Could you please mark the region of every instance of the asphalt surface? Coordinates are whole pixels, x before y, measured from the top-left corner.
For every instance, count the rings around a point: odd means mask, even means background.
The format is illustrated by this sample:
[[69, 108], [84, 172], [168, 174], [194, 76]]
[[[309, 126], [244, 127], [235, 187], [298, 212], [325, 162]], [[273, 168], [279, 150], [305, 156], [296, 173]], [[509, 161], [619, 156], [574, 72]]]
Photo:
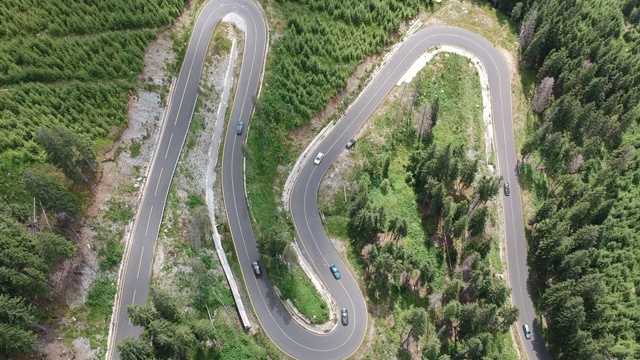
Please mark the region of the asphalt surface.
[[[255, 94], [262, 69], [266, 48], [266, 26], [260, 10], [249, 0], [209, 1], [199, 13], [178, 78], [171, 101], [168, 114], [153, 158], [140, 205], [134, 225], [131, 241], [130, 250], [123, 261], [124, 283], [117, 298], [114, 332], [111, 337], [112, 345], [117, 344], [128, 336], [137, 336], [141, 334], [142, 329], [131, 325], [127, 317], [126, 308], [129, 304], [146, 304], [149, 288], [155, 246], [170, 185], [188, 130], [195, 107], [204, 60], [211, 36], [220, 19], [228, 13], [236, 13], [246, 22], [245, 50], [241, 76], [237, 85], [237, 94], [234, 111], [237, 115], [247, 117], [252, 107], [251, 94]], [[115, 359], [119, 358], [114, 346], [110, 346], [111, 356]]]
[[[230, 116], [229, 129], [226, 134], [222, 168], [222, 186], [229, 225], [250, 299], [262, 327], [275, 344], [287, 354], [300, 359], [339, 359], [348, 357], [355, 352], [364, 338], [367, 325], [367, 313], [364, 299], [355, 281], [333, 248], [322, 226], [317, 208], [317, 191], [323, 175], [348, 141], [364, 123], [402, 75], [425, 50], [437, 44], [457, 45], [476, 54], [485, 64], [490, 80], [499, 167], [505, 179], [511, 183], [511, 196], [504, 199], [508, 258], [513, 301], [521, 310], [520, 324], [533, 324], [534, 341], [522, 340], [530, 358], [548, 359], [538, 327], [533, 322], [535, 317], [527, 286], [526, 248], [519, 192], [514, 170], [516, 156], [511, 117], [510, 85], [506, 63], [490, 43], [477, 35], [458, 28], [434, 27], [418, 32], [405, 43], [317, 148], [326, 154], [320, 165], [313, 165], [311, 157], [298, 176], [291, 197], [291, 210], [297, 234], [305, 254], [336, 300], [338, 307], [349, 309], [349, 326], [337, 325], [331, 332], [321, 335], [309, 333], [294, 322], [274, 294], [266, 273], [260, 278], [254, 277], [250, 263], [259, 258], [247, 208], [244, 190], [242, 145], [246, 136], [253, 105], [251, 100], [257, 93], [267, 45], [266, 25], [259, 9], [249, 0], [215, 0], [206, 4], [199, 14], [178, 79], [165, 124], [151, 167], [133, 230], [131, 246], [124, 260], [124, 284], [119, 294], [112, 342], [118, 343], [127, 336], [138, 336], [142, 330], [131, 325], [126, 316], [126, 305], [131, 304], [145, 304], [147, 300], [154, 249], [172, 177], [185, 140], [197, 97], [198, 85], [208, 44], [216, 24], [224, 14], [234, 12], [244, 20], [246, 27], [243, 63]], [[327, 267], [334, 262], [342, 272], [342, 279], [335, 280]], [[241, 120], [246, 123], [243, 135], [236, 135], [236, 123]]]
[[[335, 127], [317, 147], [299, 175], [291, 196], [291, 210], [298, 237], [302, 242], [308, 258], [313, 261], [316, 270], [328, 284], [340, 307], [345, 307], [356, 313], [354, 327], [358, 327], [351, 337], [354, 343], [363, 338], [366, 325], [366, 313], [364, 301], [357, 286], [340, 258], [336, 253], [323, 228], [318, 212], [317, 193], [323, 176], [331, 164], [345, 148], [347, 142], [367, 120], [413, 62], [428, 49], [439, 44], [445, 44], [457, 46], [475, 54], [485, 66], [489, 80], [499, 172], [510, 185], [511, 195], [503, 198], [505, 217], [509, 279], [512, 290], [512, 301], [520, 310], [521, 315], [518, 321], [518, 332], [529, 359], [550, 359], [537, 323], [528, 285], [527, 250], [520, 193], [515, 170], [516, 162], [516, 151], [512, 121], [510, 80], [507, 64], [495, 47], [480, 35], [459, 28], [438, 26], [425, 29], [416, 33], [402, 45], [378, 75], [365, 90]], [[334, 262], [344, 274], [340, 281], [333, 280], [326, 267]], [[525, 340], [522, 328], [522, 324], [529, 324], [533, 332], [532, 340]], [[318, 152], [326, 153], [320, 165], [313, 165], [313, 159]], [[347, 356], [350, 350], [339, 353]]]

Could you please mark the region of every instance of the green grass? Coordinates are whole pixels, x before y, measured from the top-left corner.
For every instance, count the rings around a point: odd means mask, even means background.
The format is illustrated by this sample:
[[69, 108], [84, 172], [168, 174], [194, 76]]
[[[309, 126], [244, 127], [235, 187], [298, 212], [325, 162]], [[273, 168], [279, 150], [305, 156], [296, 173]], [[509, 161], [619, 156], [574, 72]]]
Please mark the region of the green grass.
[[191, 209], [193, 209], [199, 206], [205, 205], [203, 200], [202, 199], [202, 198], [195, 194], [189, 194], [187, 198], [186, 205]]
[[[345, 189], [337, 192], [334, 198], [327, 201], [319, 201], [319, 210], [324, 216], [324, 225], [325, 231], [331, 236], [346, 239], [348, 238], [349, 206], [352, 189], [350, 187], [346, 190], [347, 196], [347, 200], [345, 201], [344, 193]], [[346, 178], [350, 178], [355, 175], [352, 173], [346, 175]]]
[[[499, 273], [503, 273], [504, 269], [500, 256], [499, 241], [503, 241], [497, 236], [492, 236], [491, 241], [489, 255], [490, 264], [494, 272]], [[494, 228], [498, 225], [496, 224], [504, 220], [500, 218], [499, 219], [496, 207], [492, 206], [489, 210], [489, 226]]]
[[133, 158], [135, 158], [139, 156], [140, 154], [141, 144], [137, 142], [133, 142], [130, 146], [129, 150], [130, 152], [130, 156]]
[[437, 123], [433, 129], [433, 135], [435, 142], [444, 146], [450, 143], [466, 143], [468, 148], [480, 152], [478, 155], [484, 158], [484, 129], [482, 119], [482, 102], [480, 80], [475, 68], [471, 66], [467, 58], [454, 54], [440, 53], [433, 59], [429, 65], [422, 70], [420, 75], [424, 80], [423, 93], [417, 102], [422, 103], [427, 100], [431, 105], [437, 97], [440, 101], [440, 109]]
[[106, 279], [99, 279], [93, 286], [87, 295], [86, 305], [89, 309], [88, 318], [90, 322], [102, 321], [102, 320], [111, 316], [112, 308], [116, 291], [116, 287], [113, 281]]
[[[473, 0], [469, 1], [459, 0], [447, 0], [440, 5], [436, 6], [437, 11], [431, 16], [450, 26], [455, 26], [470, 30], [483, 36], [492, 43], [504, 48], [513, 53], [518, 52], [518, 46], [517, 39], [518, 29], [517, 24], [502, 12], [492, 7], [490, 1], [480, 0]], [[469, 11], [465, 14], [461, 11], [463, 7]]]
[[122, 259], [123, 251], [124, 249], [121, 240], [124, 233], [122, 227], [118, 225], [112, 226], [99, 222], [91, 223], [91, 226], [95, 232], [94, 241], [91, 246], [97, 248], [100, 264], [100, 269], [103, 271], [112, 271], [115, 267]]
[[116, 239], [109, 239], [101, 248], [99, 252], [100, 258], [100, 268], [105, 271], [114, 269], [114, 267], [121, 261], [124, 252], [124, 248], [122, 244]]
[[212, 54], [217, 55], [225, 55], [229, 53], [231, 49], [232, 45], [232, 41], [226, 36], [225, 31], [227, 27], [221, 23], [216, 28], [213, 35], [212, 42], [210, 45]]
[[108, 329], [116, 290], [116, 286], [115, 282], [106, 278], [101, 278], [95, 282], [89, 291], [84, 305], [80, 307], [71, 309], [66, 313], [66, 318], [71, 319], [75, 319], [75, 321], [64, 324], [61, 329], [64, 341], [68, 343], [79, 337], [89, 338], [91, 349], [102, 349], [98, 353], [99, 356], [104, 354], [106, 347]]
[[[185, 153], [188, 153], [188, 150], [192, 150], [195, 146], [197, 142], [198, 133], [199, 133], [205, 129], [205, 121], [203, 115], [202, 115], [194, 111], [194, 115], [191, 121], [186, 142], [186, 149]], [[200, 109], [203, 104], [201, 97], [199, 97], [196, 106], [196, 110]]]
[[298, 310], [316, 324], [323, 324], [329, 320], [329, 315], [327, 305], [318, 293], [306, 274], [297, 266], [294, 267], [293, 278], [288, 267], [278, 261], [273, 260], [271, 261], [266, 261], [267, 269], [269, 278], [276, 283], [282, 294], [283, 299], [289, 299]]
[[116, 223], [125, 224], [129, 222], [133, 219], [134, 215], [133, 210], [123, 201], [119, 199], [111, 198], [108, 203], [109, 208], [105, 214], [106, 218]]

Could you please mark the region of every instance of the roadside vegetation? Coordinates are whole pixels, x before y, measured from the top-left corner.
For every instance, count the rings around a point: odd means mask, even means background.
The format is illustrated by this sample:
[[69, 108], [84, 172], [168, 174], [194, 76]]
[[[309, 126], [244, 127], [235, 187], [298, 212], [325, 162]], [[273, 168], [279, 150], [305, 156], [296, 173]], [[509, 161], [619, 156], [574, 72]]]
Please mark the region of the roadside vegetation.
[[[640, 1], [509, 0], [471, 2], [484, 8], [494, 4], [517, 24], [523, 89], [532, 88], [524, 136], [518, 139], [520, 181], [533, 205], [527, 228], [531, 257], [531, 283], [545, 338], [555, 359], [640, 359], [639, 300], [640, 223], [638, 197], [640, 130]], [[34, 350], [38, 330], [50, 323], [67, 283], [48, 276], [78, 252], [76, 230], [91, 199], [102, 157], [125, 127], [128, 96], [134, 92], [144, 50], [159, 28], [171, 23], [184, 6], [184, 0], [66, 1], [7, 0], [0, 3], [0, 271], [0, 357], [13, 357]], [[336, 195], [333, 209], [323, 208], [333, 235], [353, 240], [347, 251], [353, 265], [368, 282], [367, 290], [375, 307], [385, 310], [374, 325], [384, 331], [368, 356], [449, 358], [499, 357], [510, 350], [504, 332], [518, 312], [508, 305], [508, 290], [495, 275], [495, 215], [492, 203], [497, 180], [484, 171], [487, 163], [473, 134], [438, 130], [473, 118], [446, 113], [455, 96], [474, 96], [449, 89], [433, 94], [429, 76], [450, 76], [427, 68], [404, 97], [375, 122], [381, 133], [358, 142], [354, 155], [361, 160], [346, 202]], [[251, 125], [247, 149], [247, 189], [261, 249], [276, 245], [283, 251], [268, 255], [273, 275], [282, 267], [293, 232], [280, 202], [282, 184], [301, 149], [292, 146], [292, 131], [304, 126], [343, 88], [359, 63], [392, 43], [402, 22], [436, 6], [432, 0], [278, 0], [270, 3], [275, 34], [262, 90]], [[150, 304], [131, 311], [152, 344], [129, 341], [122, 346], [131, 353], [158, 357], [229, 358], [278, 357], [261, 340], [238, 333], [234, 317], [221, 310], [211, 325], [208, 302], [229, 305], [228, 291], [210, 283], [216, 270], [212, 255], [200, 247], [203, 222], [194, 215], [190, 228], [168, 228], [170, 237], [183, 230], [192, 236], [182, 244], [185, 255], [175, 261], [189, 261], [195, 271], [180, 278], [181, 287], [197, 285], [198, 295], [188, 301], [154, 288]], [[91, 285], [84, 305], [69, 312], [78, 323], [63, 326], [63, 338], [88, 337], [92, 347], [104, 346], [114, 289], [114, 270], [122, 255], [122, 227], [133, 215], [117, 197], [110, 203], [107, 223], [92, 223], [101, 276]], [[174, 38], [178, 70], [189, 32]], [[189, 211], [202, 211], [203, 201], [199, 194], [189, 194]], [[452, 71], [463, 71], [454, 57], [439, 64]], [[315, 294], [315, 290], [296, 280], [302, 294]], [[315, 310], [300, 303], [299, 307], [309, 317]], [[460, 123], [458, 130], [478, 126]], [[168, 338], [151, 338], [160, 331]], [[140, 150], [132, 145], [131, 156]]]
[[[95, 281], [75, 286], [88, 286], [84, 304], [68, 311], [64, 301], [70, 284], [77, 282], [78, 264], [85, 262], [78, 232], [84, 222], [83, 217], [93, 198], [92, 190], [98, 181], [102, 158], [127, 124], [128, 97], [135, 91], [137, 77], [142, 69], [143, 54], [148, 42], [156, 36], [156, 29], [172, 22], [185, 5], [183, 0], [157, 1], [103, 1], [92, 4], [81, 1], [49, 1], [45, 2], [8, 0], [0, 3], [0, 169], [0, 274], [0, 289], [0, 357], [11, 357], [41, 350], [35, 348], [37, 337], [52, 328], [61, 331], [65, 342], [80, 337], [88, 339], [91, 348], [104, 350], [115, 289], [114, 268], [121, 261], [123, 225], [132, 218], [132, 211], [114, 194], [105, 222], [92, 224], [95, 238], [93, 243], [82, 245], [99, 254]], [[67, 317], [74, 322], [58, 321]]]
[[[640, 66], [639, 3], [635, 0], [623, 0], [613, 3], [600, 1], [512, 0], [480, 4], [494, 4], [513, 19], [521, 49], [520, 74], [530, 102], [529, 113], [522, 117], [523, 108], [515, 109], [526, 132], [518, 137], [521, 153], [520, 180], [533, 204], [527, 233], [533, 258], [532, 285], [540, 296], [535, 300], [550, 350], [557, 358], [638, 358], [636, 321], [638, 274], [633, 264], [637, 263], [637, 205], [635, 200], [638, 154], [639, 84], [636, 75]], [[289, 165], [299, 154], [291, 149], [287, 135], [296, 126], [304, 125], [327, 99], [345, 86], [345, 77], [366, 54], [378, 51], [392, 40], [388, 33], [398, 29], [396, 19], [413, 16], [411, 5], [394, 3], [396, 12], [388, 11], [387, 2], [327, 2], [299, 1], [274, 4], [275, 14], [290, 14], [284, 28], [278, 29], [284, 34], [274, 43], [272, 62], [283, 65], [268, 70], [249, 142], [251, 171], [248, 177], [248, 189], [259, 226], [264, 230], [285, 222], [278, 220], [278, 191], [285, 175], [277, 167]], [[363, 40], [353, 29], [368, 29]], [[383, 7], [388, 22], [378, 17]], [[341, 44], [352, 39], [347, 51]], [[336, 31], [350, 36], [335, 36]], [[343, 224], [341, 234], [349, 230]]]
[[[180, 157], [172, 182], [161, 228], [156, 245], [157, 249], [149, 299], [146, 305], [131, 305], [126, 310], [132, 323], [143, 328], [142, 336], [127, 338], [117, 346], [121, 360], [144, 359], [218, 359], [222, 360], [280, 358], [279, 354], [263, 335], [252, 336], [241, 327], [231, 291], [217, 255], [213, 237], [213, 231], [205, 198], [206, 177], [213, 175], [207, 172], [209, 153], [214, 138], [219, 138], [226, 127], [220, 123], [226, 119], [218, 119], [217, 114], [224, 77], [228, 65], [231, 42], [225, 34], [229, 33], [238, 38], [238, 31], [228, 24], [220, 24], [214, 34], [200, 83], [198, 99], [183, 151]], [[219, 228], [226, 245], [230, 243], [230, 235], [223, 224]], [[241, 273], [236, 263], [230, 263], [237, 275]], [[233, 253], [229, 252], [228, 259], [234, 260]]]
[[556, 359], [636, 359], [640, 357], [640, 331], [637, 326], [640, 310], [637, 288], [640, 281], [639, 260], [640, 230], [638, 193], [640, 132], [640, 79], [637, 75], [640, 70], [640, 1], [622, 0], [617, 2], [540, 0], [500, 2], [500, 8], [520, 24], [521, 63], [536, 70], [536, 86], [531, 95], [531, 112], [534, 118], [521, 149], [520, 180], [535, 201], [535, 211], [527, 221], [532, 270], [531, 284], [550, 351]]
[[482, 124], [482, 103], [479, 77], [466, 58], [457, 55], [439, 54], [417, 76], [411, 84], [395, 91], [401, 98], [387, 107], [383, 115], [376, 117], [350, 153], [351, 170], [340, 186], [348, 187], [350, 191], [340, 191], [331, 198], [322, 196], [330, 190], [321, 188], [322, 208], [330, 235], [341, 238], [348, 247], [348, 257], [363, 278], [369, 297], [374, 326], [378, 335], [366, 356], [370, 358], [447, 358], [512, 358], [508, 330], [518, 315], [518, 309], [509, 304], [509, 290], [505, 281], [498, 278], [489, 254], [495, 250], [496, 222], [490, 215], [499, 204], [495, 199], [501, 189], [501, 179], [490, 174], [485, 154]]
[[[323, 108], [329, 100], [346, 86], [348, 78], [359, 63], [371, 54], [379, 52], [394, 41], [392, 32], [397, 30], [403, 20], [415, 16], [429, 5], [431, 1], [383, 2], [332, 1], [280, 1], [272, 3], [275, 22], [286, 21], [285, 27], [276, 27], [279, 36], [273, 45], [264, 78], [264, 85], [251, 124], [246, 151], [247, 161], [247, 191], [253, 215], [256, 221], [256, 236], [259, 248], [269, 248], [275, 236], [281, 250], [270, 255], [273, 261], [287, 261], [280, 255], [293, 238], [293, 230], [286, 212], [281, 209], [281, 192], [288, 173], [282, 170], [293, 163], [302, 149], [292, 149], [289, 144], [291, 131], [310, 122], [311, 117]], [[311, 308], [310, 304], [303, 304], [295, 298], [290, 298], [295, 306], [302, 310]], [[317, 292], [312, 287], [303, 292], [309, 294]], [[312, 319], [314, 314], [305, 311], [304, 315]], [[284, 287], [275, 277], [275, 286]], [[314, 298], [321, 302], [321, 298], [316, 294]], [[274, 274], [275, 264], [269, 272]]]

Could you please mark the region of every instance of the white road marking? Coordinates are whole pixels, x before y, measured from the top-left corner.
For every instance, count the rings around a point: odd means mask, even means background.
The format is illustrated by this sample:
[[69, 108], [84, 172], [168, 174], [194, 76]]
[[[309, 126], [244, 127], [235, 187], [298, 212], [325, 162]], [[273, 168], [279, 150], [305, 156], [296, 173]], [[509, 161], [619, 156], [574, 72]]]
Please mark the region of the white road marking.
[[173, 136], [174, 133], [172, 132], [170, 136], [169, 142], [168, 142], [166, 151], [165, 156], [165, 161], [168, 155], [169, 149], [170, 149]]
[[137, 275], [136, 279], [139, 279], [139, 277], [142, 261], [143, 256], [144, 252], [144, 247], [142, 247], [141, 256], [140, 254], [139, 264], [138, 268]]
[[160, 181], [162, 177], [163, 169], [165, 168], [161, 168], [160, 172], [160, 176], [159, 174], [158, 179], [155, 191], [154, 192], [154, 197], [156, 196], [160, 182]]
[[153, 210], [153, 206], [152, 205], [150, 210], [148, 219], [146, 228], [145, 232], [145, 236], [146, 238], [149, 228], [149, 226], [152, 215]]
[[[132, 302], [130, 303], [135, 304], [136, 291], [134, 288], [134, 291], [132, 301]], [[131, 320], [127, 317], [129, 326], [132, 326]]]

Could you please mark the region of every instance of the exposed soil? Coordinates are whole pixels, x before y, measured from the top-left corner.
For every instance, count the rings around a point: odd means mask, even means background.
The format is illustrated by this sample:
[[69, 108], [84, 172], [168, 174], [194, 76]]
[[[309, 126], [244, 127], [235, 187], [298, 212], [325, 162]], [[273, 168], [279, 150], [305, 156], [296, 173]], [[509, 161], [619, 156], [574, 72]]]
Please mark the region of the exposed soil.
[[[135, 211], [144, 182], [144, 177], [159, 134], [167, 89], [171, 81], [165, 65], [175, 60], [169, 33], [173, 29], [183, 29], [189, 21], [190, 11], [186, 10], [174, 26], [159, 34], [158, 38], [150, 43], [144, 58], [144, 68], [139, 78], [141, 89], [129, 100], [129, 124], [111, 150], [106, 153], [102, 163], [100, 180], [95, 189], [95, 200], [87, 210], [85, 225], [79, 231], [80, 255], [71, 262], [66, 263], [60, 271], [53, 275], [59, 278], [58, 283], [68, 283], [66, 305], [72, 307], [83, 304], [88, 290], [99, 274], [97, 256], [93, 242], [95, 234], [91, 225], [96, 221], [102, 221], [102, 216], [108, 208], [108, 201], [115, 195], [122, 197]], [[347, 87], [331, 99], [325, 108], [313, 117], [309, 124], [293, 131], [290, 138], [295, 153], [300, 153], [332, 116], [339, 114], [346, 99], [353, 100], [359, 91], [360, 79], [368, 77], [371, 71], [380, 60], [379, 55], [373, 55], [359, 65], [348, 81]], [[177, 182], [185, 182], [186, 187], [197, 193], [204, 191], [202, 171], [206, 168], [206, 161], [199, 162], [199, 155], [208, 155], [202, 150], [208, 148], [206, 138], [211, 138], [215, 124], [215, 114], [218, 98], [214, 96], [205, 100], [199, 114], [205, 118], [205, 129], [199, 134], [196, 147], [190, 151], [188, 171], [195, 181], [178, 177]], [[71, 344], [65, 344], [55, 327], [45, 326], [46, 331], [38, 339], [43, 359], [90, 359], [96, 357], [96, 350], [90, 348], [88, 339], [78, 338]], [[323, 189], [320, 193], [327, 199], [333, 198], [341, 190], [348, 170], [353, 167], [353, 159], [344, 151], [329, 170], [322, 183]], [[226, 68], [224, 57], [214, 58], [206, 74], [206, 83], [214, 87], [213, 94], [217, 94]], [[154, 273], [159, 274], [169, 260], [175, 258], [175, 248], [162, 240], [158, 245], [154, 265]], [[362, 358], [371, 352], [376, 331], [371, 320], [367, 338], [355, 358]], [[380, 113], [399, 96], [397, 87], [376, 113]], [[509, 63], [512, 74], [517, 70], [517, 60], [501, 49], [504, 57]], [[134, 142], [140, 144], [140, 154], [134, 158], [127, 150]], [[177, 265], [172, 271], [164, 272], [162, 276], [185, 271], [186, 267]], [[159, 92], [143, 90], [145, 84], [160, 87]], [[443, 24], [443, 21], [430, 17], [426, 24]], [[60, 315], [58, 322], [73, 322], [75, 319], [67, 319]], [[289, 169], [282, 168], [280, 177], [286, 178]], [[178, 191], [180, 199], [186, 199], [187, 191]], [[134, 186], [137, 191], [125, 193], [124, 188]], [[358, 133], [366, 131], [369, 125], [365, 125]], [[340, 247], [342, 256], [346, 256], [345, 249]], [[128, 235], [129, 225], [125, 232], [125, 239]], [[216, 201], [221, 201], [221, 197], [216, 195]], [[340, 241], [333, 241], [337, 248]]]
[[[200, 84], [200, 106], [196, 109], [190, 131], [189, 137], [181, 155], [174, 177], [171, 191], [175, 193], [176, 200], [167, 204], [165, 225], [159, 237], [153, 267], [153, 283], [186, 301], [192, 294], [190, 287], [178, 287], [176, 278], [190, 278], [193, 270], [188, 256], [182, 256], [179, 246], [189, 241], [189, 235], [185, 224], [189, 224], [190, 211], [187, 204], [189, 196], [195, 196], [204, 201], [207, 177], [207, 166], [213, 141], [224, 137], [224, 112], [218, 119], [218, 111], [226, 73], [229, 65], [229, 52], [218, 54], [210, 48]], [[227, 24], [221, 24], [216, 31], [222, 31], [229, 38], [239, 41], [244, 35], [234, 27]], [[218, 259], [214, 251], [200, 249], [213, 259]], [[212, 275], [223, 275], [219, 266]], [[210, 235], [204, 241], [211, 241]], [[240, 53], [236, 60], [240, 58]]]
[[[138, 79], [140, 85], [137, 93], [129, 97], [128, 110], [129, 122], [118, 138], [99, 160], [100, 166], [97, 182], [93, 190], [94, 202], [87, 208], [78, 231], [79, 254], [71, 261], [64, 263], [60, 270], [53, 274], [54, 283], [59, 285], [61, 295], [57, 305], [58, 311], [53, 323], [44, 327], [45, 331], [38, 338], [40, 353], [36, 358], [47, 359], [96, 359], [105, 349], [92, 349], [89, 339], [81, 337], [74, 339], [70, 344], [64, 341], [59, 331], [59, 326], [64, 324], [73, 325], [77, 319], [65, 315], [66, 310], [84, 305], [88, 291], [99, 276], [107, 276], [115, 281], [115, 273], [101, 273], [100, 269], [94, 228], [96, 224], [122, 229], [122, 225], [113, 224], [104, 218], [110, 200], [115, 197], [124, 201], [135, 212], [144, 183], [144, 179], [158, 136], [164, 109], [162, 98], [168, 90], [171, 79], [166, 65], [176, 60], [170, 36], [171, 28], [182, 29], [189, 20], [188, 10], [169, 28], [159, 33], [158, 38], [150, 42], [144, 57], [144, 68]], [[139, 154], [134, 157], [130, 149], [132, 144], [139, 144]], [[132, 224], [128, 224], [125, 228], [124, 243]], [[144, 89], [155, 89], [150, 91]]]

